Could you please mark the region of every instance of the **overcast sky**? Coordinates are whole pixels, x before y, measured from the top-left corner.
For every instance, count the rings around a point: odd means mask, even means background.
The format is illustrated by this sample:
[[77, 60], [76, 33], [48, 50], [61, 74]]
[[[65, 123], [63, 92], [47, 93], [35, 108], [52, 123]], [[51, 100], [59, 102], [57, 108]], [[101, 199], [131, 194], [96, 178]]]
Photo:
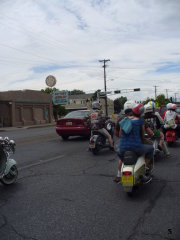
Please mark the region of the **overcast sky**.
[[[1, 86], [0, 91], [30, 89], [39, 90], [46, 87], [45, 80], [48, 75], [54, 75], [57, 80], [56, 88], [63, 90], [81, 89], [88, 93], [93, 92], [98, 89], [104, 89], [103, 68], [99, 60], [110, 59], [107, 65], [106, 71], [107, 77], [107, 90], [113, 92], [115, 90], [141, 88], [141, 92], [122, 94], [130, 99], [144, 99], [148, 97], [154, 97], [154, 86], [157, 85], [157, 94], [162, 93], [166, 94], [166, 89], [168, 89], [168, 95], [180, 97], [180, 0], [75, 0], [0, 0], [0, 76]], [[113, 99], [122, 95], [112, 95]]]

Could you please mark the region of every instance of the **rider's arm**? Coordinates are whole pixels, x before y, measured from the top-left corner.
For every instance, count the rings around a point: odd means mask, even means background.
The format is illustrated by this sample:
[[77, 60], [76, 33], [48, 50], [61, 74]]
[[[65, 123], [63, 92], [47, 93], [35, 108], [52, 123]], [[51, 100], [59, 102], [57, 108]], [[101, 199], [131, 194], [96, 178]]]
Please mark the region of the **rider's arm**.
[[141, 138], [143, 142], [145, 138], [145, 126], [143, 124], [141, 127]]

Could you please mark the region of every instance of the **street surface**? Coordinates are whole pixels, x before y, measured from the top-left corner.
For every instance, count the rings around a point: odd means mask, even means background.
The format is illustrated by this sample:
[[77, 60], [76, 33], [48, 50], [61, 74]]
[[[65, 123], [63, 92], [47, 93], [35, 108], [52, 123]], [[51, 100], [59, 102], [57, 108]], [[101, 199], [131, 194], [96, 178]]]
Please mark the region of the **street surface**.
[[71, 240], [91, 240], [95, 239], [100, 240], [121, 240], [180, 240], [180, 140], [170, 149], [172, 157], [168, 159], [162, 158], [155, 162], [155, 167], [153, 181], [148, 185], [144, 185], [137, 189], [133, 197], [128, 197], [120, 185], [112, 182], [117, 170], [118, 159], [115, 153], [105, 150], [100, 152], [98, 156], [94, 156], [88, 150], [88, 140], [76, 137], [64, 141], [57, 135], [54, 126], [52, 127], [29, 129], [18, 129], [13, 131], [1, 132], [1, 136], [7, 136], [15, 140], [17, 144], [17, 148], [14, 157], [18, 163], [19, 175], [17, 183], [11, 186], [6, 186], [0, 185], [0, 240]]

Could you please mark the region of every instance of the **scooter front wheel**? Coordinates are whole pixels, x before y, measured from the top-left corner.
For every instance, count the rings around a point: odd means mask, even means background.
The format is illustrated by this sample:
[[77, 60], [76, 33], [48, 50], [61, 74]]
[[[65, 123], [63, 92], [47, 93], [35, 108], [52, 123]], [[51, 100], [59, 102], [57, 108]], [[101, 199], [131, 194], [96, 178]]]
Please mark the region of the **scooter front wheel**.
[[13, 165], [10, 170], [8, 174], [3, 176], [3, 177], [0, 181], [5, 185], [9, 185], [15, 183], [17, 179], [18, 175], [18, 170], [16, 165]]

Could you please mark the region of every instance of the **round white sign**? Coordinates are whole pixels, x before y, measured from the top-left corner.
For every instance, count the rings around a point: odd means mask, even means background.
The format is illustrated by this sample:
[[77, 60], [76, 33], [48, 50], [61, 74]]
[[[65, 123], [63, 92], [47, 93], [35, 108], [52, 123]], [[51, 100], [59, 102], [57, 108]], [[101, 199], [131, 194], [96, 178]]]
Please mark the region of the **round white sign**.
[[56, 82], [56, 78], [54, 76], [50, 75], [46, 78], [46, 82], [47, 86], [51, 87], [55, 86]]

